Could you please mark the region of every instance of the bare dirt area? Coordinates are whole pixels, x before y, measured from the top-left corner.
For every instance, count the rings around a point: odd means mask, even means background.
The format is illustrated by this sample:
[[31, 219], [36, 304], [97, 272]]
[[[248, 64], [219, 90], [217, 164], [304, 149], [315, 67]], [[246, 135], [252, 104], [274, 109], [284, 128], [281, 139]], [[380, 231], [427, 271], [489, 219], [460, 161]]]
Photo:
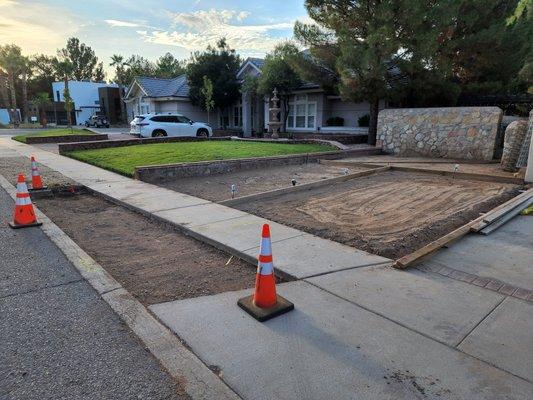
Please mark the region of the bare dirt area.
[[281, 166], [265, 169], [258, 169], [242, 171], [232, 173], [198, 177], [185, 178], [159, 184], [159, 186], [216, 202], [232, 199], [231, 184], [236, 185], [235, 197], [239, 197], [288, 187], [292, 186], [292, 179], [296, 180], [296, 185], [337, 177], [347, 173], [353, 173], [366, 170], [369, 168], [355, 166], [351, 167], [344, 167], [328, 166], [315, 163]]
[[[377, 166], [386, 165], [436, 170], [439, 171], [447, 171], [454, 172], [456, 164], [458, 167], [457, 172], [497, 176], [502, 177], [516, 177], [523, 178], [526, 171], [521, 171], [517, 173], [507, 172], [502, 170], [499, 163], [478, 163], [471, 161], [433, 158], [411, 157], [398, 157], [387, 155], [381, 156], [373, 156], [343, 159], [337, 162], [344, 164], [353, 163], [354, 166], [360, 163], [371, 163]], [[336, 161], [332, 161], [333, 166]]]
[[366, 177], [358, 178], [345, 182], [302, 192], [286, 194], [269, 199], [240, 205], [237, 208], [290, 226], [376, 254], [391, 258], [398, 258], [410, 253], [475, 218], [516, 195], [517, 191], [515, 185], [476, 181], [459, 180], [433, 175], [393, 171]]
[[[0, 174], [4, 176], [7, 180], [13, 184], [16, 184], [19, 172], [25, 175], [27, 181], [31, 183], [31, 162], [29, 158], [21, 157], [6, 157], [4, 158], [0, 158]], [[38, 166], [42, 179], [44, 185], [50, 187], [69, 185], [75, 184], [73, 181], [58, 172], [38, 163]]]
[[70, 195], [35, 200], [36, 205], [82, 248], [97, 261], [133, 295], [146, 305], [249, 288], [254, 286], [255, 270], [252, 265], [178, 232], [169, 227], [89, 194]]

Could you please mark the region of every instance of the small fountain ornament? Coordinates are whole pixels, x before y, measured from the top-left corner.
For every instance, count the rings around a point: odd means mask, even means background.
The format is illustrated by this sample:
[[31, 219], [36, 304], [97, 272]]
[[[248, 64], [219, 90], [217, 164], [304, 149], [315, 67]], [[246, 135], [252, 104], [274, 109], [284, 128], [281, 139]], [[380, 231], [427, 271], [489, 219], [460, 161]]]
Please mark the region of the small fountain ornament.
[[282, 124], [279, 119], [278, 115], [280, 111], [278, 93], [277, 88], [274, 88], [273, 92], [273, 96], [271, 99], [271, 106], [269, 109], [270, 115], [271, 117], [269, 121], [269, 131], [271, 131], [271, 138], [275, 139], [279, 139], [279, 131]]

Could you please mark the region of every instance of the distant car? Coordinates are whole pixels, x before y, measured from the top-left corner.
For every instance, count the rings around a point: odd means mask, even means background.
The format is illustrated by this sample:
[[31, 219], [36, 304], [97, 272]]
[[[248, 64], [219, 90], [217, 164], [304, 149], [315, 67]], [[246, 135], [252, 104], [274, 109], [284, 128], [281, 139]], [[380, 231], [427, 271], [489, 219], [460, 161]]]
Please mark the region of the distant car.
[[130, 125], [130, 134], [135, 136], [146, 137], [184, 136], [205, 137], [209, 137], [213, 134], [211, 126], [205, 123], [199, 122], [195, 122], [183, 115], [174, 113], [166, 114], [146, 114], [135, 116]]
[[85, 121], [85, 126], [88, 127], [103, 128], [101, 127], [109, 128], [109, 123], [106, 117], [102, 116], [92, 115], [89, 119]]

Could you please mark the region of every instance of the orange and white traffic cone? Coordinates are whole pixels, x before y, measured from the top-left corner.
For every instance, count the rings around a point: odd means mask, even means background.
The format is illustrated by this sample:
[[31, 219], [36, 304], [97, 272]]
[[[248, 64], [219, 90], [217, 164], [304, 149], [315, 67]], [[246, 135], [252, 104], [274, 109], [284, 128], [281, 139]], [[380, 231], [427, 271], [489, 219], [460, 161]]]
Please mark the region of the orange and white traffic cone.
[[256, 278], [254, 294], [238, 300], [238, 305], [256, 319], [262, 322], [287, 312], [294, 308], [293, 304], [281, 296], [278, 296], [276, 292], [275, 275], [274, 275], [270, 228], [268, 224], [264, 224], [262, 228], [262, 233]]
[[29, 193], [25, 182], [25, 178], [23, 174], [18, 174], [17, 191], [13, 222], [8, 224], [15, 229], [42, 225], [42, 223], [38, 222], [36, 217]]
[[31, 156], [31, 162], [32, 182], [32, 190], [41, 190], [46, 188], [42, 185], [42, 181], [38, 167], [34, 156]]

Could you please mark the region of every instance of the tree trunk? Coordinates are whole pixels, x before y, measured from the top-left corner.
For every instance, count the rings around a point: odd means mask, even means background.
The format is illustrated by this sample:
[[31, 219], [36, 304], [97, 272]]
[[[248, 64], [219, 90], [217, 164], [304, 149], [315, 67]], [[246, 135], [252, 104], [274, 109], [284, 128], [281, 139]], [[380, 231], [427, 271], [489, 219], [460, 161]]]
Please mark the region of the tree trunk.
[[377, 133], [377, 125], [379, 109], [379, 99], [373, 99], [370, 104], [369, 122], [368, 139], [368, 144], [372, 145], [376, 145]]
[[123, 94], [124, 88], [122, 84], [119, 84], [119, 97], [121, 108], [121, 121], [123, 124], [127, 124], [126, 106], [124, 101]]
[[19, 122], [17, 110], [16, 96], [15, 87], [14, 75], [13, 71], [9, 71], [8, 74], [9, 87], [10, 91], [11, 99], [11, 123], [16, 127], [18, 126]]
[[25, 71], [22, 75], [22, 100], [23, 104], [24, 122], [26, 124], [29, 122], [28, 117], [28, 103], [27, 82], [27, 75]]
[[7, 85], [7, 78], [4, 74], [0, 74], [0, 95], [3, 102], [4, 107], [9, 110], [10, 108], [10, 104]]
[[283, 120], [282, 131], [285, 133], [287, 133], [287, 123], [289, 112], [289, 95], [285, 95], [284, 97], [283, 95], [283, 112], [284, 110]]
[[67, 114], [67, 125], [70, 129], [72, 126], [71, 111], [72, 103], [68, 86], [68, 76], [65, 75], [64, 80], [64, 93], [68, 93], [68, 98], [69, 96], [68, 103], [66, 98], [64, 98], [65, 103], [65, 107]]
[[46, 128], [47, 122], [46, 117], [46, 113], [43, 105], [42, 107], [41, 105], [40, 110], [40, 121], [42, 128]]

